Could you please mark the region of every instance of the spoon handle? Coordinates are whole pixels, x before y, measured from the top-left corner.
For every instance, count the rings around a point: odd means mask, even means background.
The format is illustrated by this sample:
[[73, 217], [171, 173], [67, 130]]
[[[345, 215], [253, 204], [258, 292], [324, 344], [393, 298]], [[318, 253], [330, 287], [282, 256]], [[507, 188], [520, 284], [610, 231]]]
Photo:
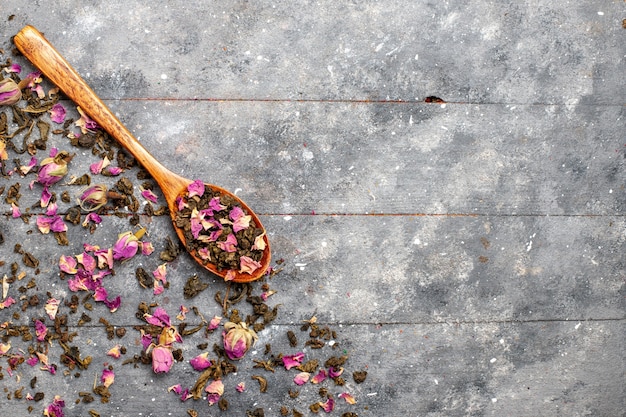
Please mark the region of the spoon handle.
[[25, 56], [53, 83], [57, 86], [95, 121], [113, 137], [147, 170], [161, 187], [168, 204], [174, 201], [178, 193], [191, 182], [175, 174], [165, 168], [145, 149], [80, 76], [76, 71], [35, 27], [27, 25], [14, 37], [14, 42], [20, 52]]

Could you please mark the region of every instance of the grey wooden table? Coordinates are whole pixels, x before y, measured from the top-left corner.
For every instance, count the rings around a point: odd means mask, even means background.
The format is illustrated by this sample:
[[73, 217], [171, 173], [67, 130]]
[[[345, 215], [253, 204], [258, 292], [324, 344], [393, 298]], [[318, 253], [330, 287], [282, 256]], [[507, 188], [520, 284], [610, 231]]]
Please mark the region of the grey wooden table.
[[[215, 183], [235, 192], [261, 215], [272, 244], [275, 275], [250, 287], [252, 296], [275, 290], [265, 303], [279, 312], [232, 374], [224, 375], [226, 411], [202, 399], [182, 402], [169, 386], [192, 387], [199, 376], [188, 360], [221, 344], [221, 328], [207, 334], [205, 320], [224, 313], [214, 296], [238, 290], [197, 267], [185, 253], [169, 263], [158, 258], [173, 230], [168, 216], [145, 214], [137, 166], [121, 174], [133, 180], [139, 203], [139, 225], [132, 225], [130, 207], [105, 216], [93, 234], [79, 225], [68, 225], [68, 247], [36, 229], [41, 189], [33, 174], [2, 177], [1, 272], [11, 282], [5, 295], [18, 302], [0, 311], [2, 354], [0, 415], [40, 415], [59, 395], [66, 415], [132, 416], [249, 415], [313, 415], [309, 405], [335, 399], [332, 415], [393, 416], [622, 416], [626, 407], [626, 322], [625, 213], [624, 58], [626, 8], [624, 2], [435, 2], [419, 1], [223, 2], [47, 1], [4, 0], [0, 9], [2, 62], [9, 58], [23, 66], [22, 76], [33, 69], [23, 57], [12, 56], [10, 38], [27, 23], [38, 27], [153, 154], [174, 172]], [[115, 276], [106, 278], [107, 291], [123, 300], [117, 311], [71, 290], [58, 268], [59, 256], [81, 254], [84, 243], [110, 248], [120, 233], [137, 230], [143, 225], [156, 252], [117, 264]], [[177, 327], [180, 305], [187, 307], [186, 328], [204, 327], [176, 345], [182, 355], [167, 374], [156, 374], [142, 360], [137, 306], [142, 302], [164, 307]], [[346, 356], [343, 386], [331, 380], [298, 386], [277, 357], [299, 352], [323, 365], [328, 358]], [[37, 319], [56, 331], [43, 306], [50, 297], [61, 301], [57, 316], [67, 315], [67, 327], [57, 326], [60, 332], [76, 333], [69, 343], [92, 361], [85, 369], [63, 362], [63, 347], [55, 337], [39, 344], [33, 339]], [[98, 158], [89, 149], [73, 147], [64, 135], [50, 133], [47, 150], [35, 153], [40, 162], [52, 147], [76, 153], [66, 177], [83, 175]], [[169, 286], [160, 295], [140, 286], [134, 272], [140, 267], [150, 273], [166, 262]], [[301, 324], [312, 318], [335, 333], [317, 350]], [[58, 196], [67, 191], [71, 202], [59, 202], [59, 213], [67, 214], [81, 188], [63, 181], [50, 187]], [[93, 389], [108, 366], [116, 373], [106, 404]], [[184, 283], [194, 274], [210, 286], [193, 299], [183, 298]], [[13, 184], [20, 184], [22, 219], [13, 218], [7, 194]], [[56, 374], [24, 361], [44, 351]], [[30, 156], [9, 150], [6, 168], [27, 164]], [[119, 178], [92, 174], [92, 181], [113, 186]], [[21, 252], [32, 253], [39, 261], [38, 269], [27, 266]], [[127, 352], [117, 360], [106, 353], [117, 343]], [[234, 306], [242, 316], [251, 314], [252, 306], [244, 301]], [[274, 373], [253, 366], [276, 359]], [[364, 383], [354, 381], [353, 371], [368, 371]], [[62, 100], [71, 118], [79, 118], [71, 102]], [[267, 392], [261, 392], [255, 374], [267, 379]], [[297, 335], [297, 346], [289, 345], [288, 330]], [[350, 405], [340, 394], [348, 392], [357, 402]], [[80, 298], [72, 310], [72, 294]]]

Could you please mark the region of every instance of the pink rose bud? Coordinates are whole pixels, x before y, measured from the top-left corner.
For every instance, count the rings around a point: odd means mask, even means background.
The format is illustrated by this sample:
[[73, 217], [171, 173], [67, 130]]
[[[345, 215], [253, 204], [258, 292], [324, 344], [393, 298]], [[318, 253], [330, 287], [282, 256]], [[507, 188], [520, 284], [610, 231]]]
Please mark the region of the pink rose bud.
[[22, 96], [22, 92], [19, 86], [16, 82], [9, 78], [5, 78], [0, 81], [0, 105], [11, 105], [15, 104], [20, 101]]
[[107, 187], [103, 184], [96, 184], [85, 189], [79, 198], [79, 204], [82, 209], [88, 211], [94, 211], [105, 205], [107, 202]]
[[173, 364], [173, 360], [174, 360], [171, 348], [172, 347], [159, 345], [152, 350], [152, 359], [153, 371], [156, 373], [164, 373], [169, 372]]
[[255, 343], [259, 339], [255, 332], [247, 327], [245, 323], [241, 323], [237, 324], [232, 322], [228, 322], [224, 324], [225, 332], [223, 332], [223, 342], [225, 351], [228, 357], [232, 360], [237, 360], [242, 358], [245, 354]]
[[41, 162], [37, 180], [40, 183], [45, 186], [49, 186], [61, 180], [66, 175], [68, 170], [67, 165], [74, 156], [65, 151], [61, 151], [53, 157], [45, 158]]
[[133, 233], [129, 231], [121, 234], [118, 237], [118, 239], [113, 248], [113, 259], [123, 261], [131, 258], [137, 253], [139, 246], [137, 237]]

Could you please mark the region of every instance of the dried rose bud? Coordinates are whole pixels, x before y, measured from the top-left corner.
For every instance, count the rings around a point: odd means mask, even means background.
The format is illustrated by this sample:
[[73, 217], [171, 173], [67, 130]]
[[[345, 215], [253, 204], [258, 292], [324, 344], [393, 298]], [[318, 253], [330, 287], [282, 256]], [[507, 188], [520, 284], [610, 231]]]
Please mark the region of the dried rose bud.
[[136, 235], [129, 231], [124, 233], [120, 234], [117, 241], [113, 247], [113, 259], [116, 260], [121, 260], [121, 261], [132, 258], [137, 252], [139, 247], [138, 239]]
[[85, 189], [82, 193], [78, 200], [80, 206], [83, 210], [90, 211], [94, 211], [107, 204], [107, 187], [103, 184], [96, 184]]
[[60, 151], [55, 156], [47, 158], [41, 161], [37, 181], [45, 186], [49, 186], [61, 180], [67, 173], [68, 169], [67, 165], [74, 156], [65, 151]]
[[0, 80], [0, 105], [11, 105], [15, 104], [20, 101], [22, 96], [22, 92], [19, 86], [16, 82], [9, 78], [4, 79]]
[[156, 373], [164, 373], [168, 372], [171, 368], [174, 360], [171, 347], [167, 346], [157, 345], [152, 351], [152, 361], [153, 371]]
[[241, 323], [237, 324], [232, 322], [228, 322], [224, 324], [225, 332], [223, 332], [223, 342], [225, 351], [228, 357], [232, 360], [237, 360], [242, 358], [245, 354], [255, 343], [259, 339], [255, 332], [247, 327], [245, 323]]

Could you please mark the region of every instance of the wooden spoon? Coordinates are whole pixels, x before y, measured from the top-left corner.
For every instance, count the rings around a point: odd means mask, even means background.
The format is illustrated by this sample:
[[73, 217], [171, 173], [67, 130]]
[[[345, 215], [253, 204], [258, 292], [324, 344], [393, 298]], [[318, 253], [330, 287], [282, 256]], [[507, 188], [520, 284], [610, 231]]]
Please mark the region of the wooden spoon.
[[[176, 198], [187, 192], [187, 187], [193, 181], [175, 174], [164, 167], [144, 148], [62, 56], [44, 37], [38, 30], [31, 26], [25, 26], [14, 38], [14, 42], [21, 53], [25, 56], [47, 77], [114, 138], [145, 168], [159, 185], [167, 202], [172, 219], [175, 222], [177, 209]], [[250, 274], [232, 270], [230, 276], [234, 282], [249, 282], [258, 279], [267, 272], [270, 261], [270, 249], [268, 237], [264, 233], [265, 247], [260, 263], [262, 265]], [[258, 228], [264, 229], [257, 215], [242, 201], [236, 196], [223, 188], [209, 184], [205, 184], [217, 193], [232, 197], [252, 219]], [[213, 273], [225, 279], [229, 270], [218, 270], [215, 264], [205, 262], [194, 252], [188, 252], [198, 263]], [[174, 229], [185, 247], [188, 248], [184, 233], [174, 222]]]

